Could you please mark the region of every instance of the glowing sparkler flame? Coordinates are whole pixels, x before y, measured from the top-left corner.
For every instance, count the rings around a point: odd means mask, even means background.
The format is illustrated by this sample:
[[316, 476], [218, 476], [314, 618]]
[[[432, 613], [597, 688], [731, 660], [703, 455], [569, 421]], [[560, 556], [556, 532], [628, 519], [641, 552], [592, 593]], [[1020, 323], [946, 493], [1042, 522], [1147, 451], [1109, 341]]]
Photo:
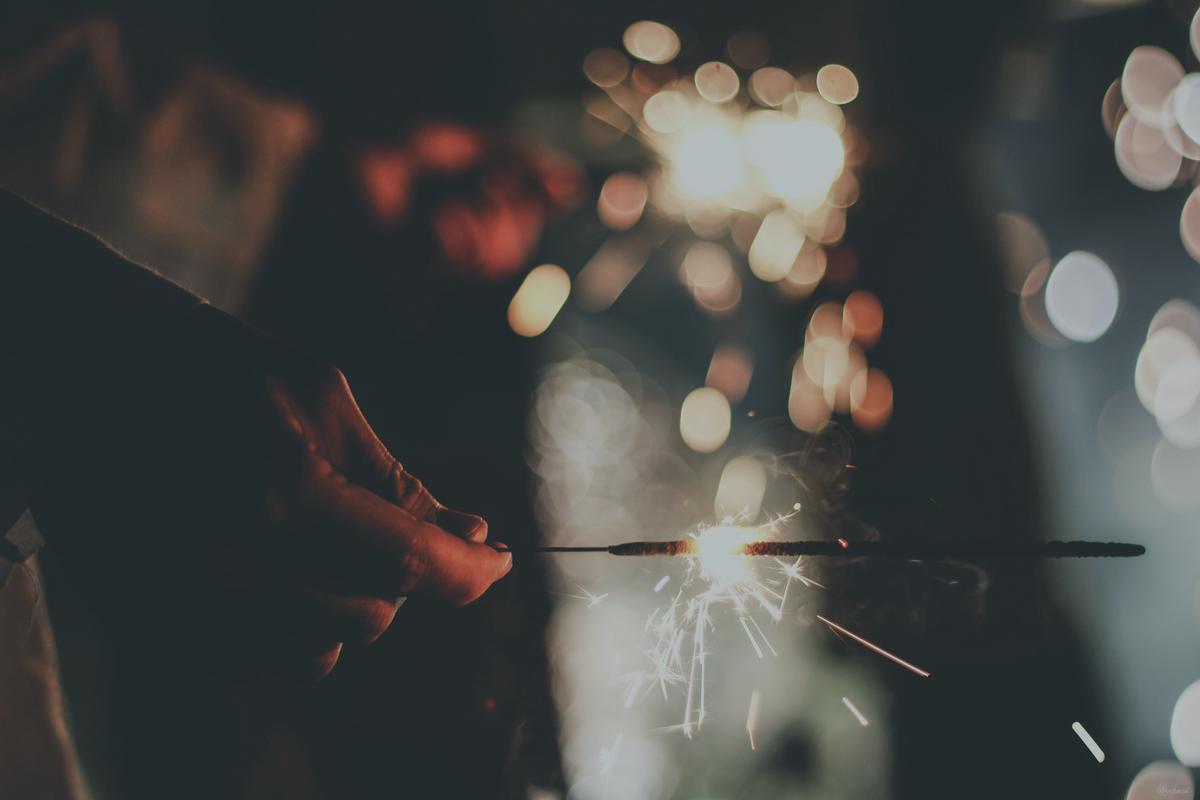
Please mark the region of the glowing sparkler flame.
[[748, 580], [752, 577], [751, 567], [748, 561], [742, 554], [746, 545], [761, 537], [756, 529], [727, 526], [717, 526], [703, 531], [694, 539], [694, 552], [699, 561], [703, 577], [714, 583], [727, 586]]

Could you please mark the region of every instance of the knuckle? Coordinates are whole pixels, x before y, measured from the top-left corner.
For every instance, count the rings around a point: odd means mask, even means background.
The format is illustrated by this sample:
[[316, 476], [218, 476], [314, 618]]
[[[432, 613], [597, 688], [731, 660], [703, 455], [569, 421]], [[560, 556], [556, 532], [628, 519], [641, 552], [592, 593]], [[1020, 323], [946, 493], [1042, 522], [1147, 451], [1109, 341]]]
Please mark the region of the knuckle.
[[405, 483], [401, 497], [401, 506], [407, 511], [419, 519], [430, 520], [442, 507], [420, 480], [408, 473], [404, 473], [403, 478]]

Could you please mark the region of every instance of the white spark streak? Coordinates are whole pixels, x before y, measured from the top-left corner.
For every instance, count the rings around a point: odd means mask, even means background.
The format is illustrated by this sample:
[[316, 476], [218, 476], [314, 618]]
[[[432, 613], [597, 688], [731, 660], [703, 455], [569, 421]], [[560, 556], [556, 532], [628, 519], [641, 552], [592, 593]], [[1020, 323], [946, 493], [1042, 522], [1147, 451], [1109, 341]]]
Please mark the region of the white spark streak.
[[856, 719], [861, 726], [865, 727], [869, 726], [869, 721], [848, 697], [842, 697], [842, 702]]
[[608, 798], [610, 777], [623, 741], [623, 733], [618, 733], [611, 747], [602, 747], [600, 757], [600, 770], [603, 777], [603, 797]]
[[760, 659], [764, 657], [764, 654], [762, 650], [759, 646], [746, 621], [746, 617], [742, 616], [739, 616], [739, 620], [757, 655]]
[[757, 729], [761, 695], [759, 690], [756, 689], [751, 692], [746, 724], [746, 730], [748, 734], [750, 745], [752, 750], [756, 750], [755, 733]]
[[597, 606], [610, 595], [606, 593], [598, 595], [593, 594], [581, 586], [579, 588], [582, 593], [581, 595], [569, 594], [564, 596], [586, 601], [589, 609]]
[[1072, 722], [1072, 728], [1077, 735], [1093, 755], [1097, 762], [1103, 763], [1105, 759], [1105, 754], [1090, 734], [1079, 721]]
[[834, 630], [847, 636], [867, 648], [922, 677], [930, 677], [930, 673], [904, 660], [820, 615], [815, 615], [818, 619]]
[[[757, 617], [764, 613], [777, 623], [783, 618], [792, 580], [809, 587], [809, 580], [801, 575], [801, 558], [792, 563], [776, 559], [769, 577], [758, 577], [753, 559], [746, 559], [734, 550], [742, 538], [752, 539], [764, 531], [774, 532], [794, 515], [790, 514], [776, 518], [760, 529], [737, 528], [737, 518], [722, 519], [714, 538], [703, 539], [713, 529], [705, 529], [688, 534], [706, 546], [697, 548], [697, 555], [688, 557], [686, 572], [669, 603], [654, 610], [647, 618], [644, 628], [650, 644], [645, 653], [652, 666], [631, 677], [625, 692], [625, 707], [630, 707], [657, 685], [665, 701], [670, 701], [672, 687], [681, 686], [685, 701], [680, 724], [657, 729], [662, 732], [678, 730], [691, 739], [707, 719], [706, 677], [709, 652], [705, 643], [709, 628], [714, 628], [716, 607], [728, 604], [758, 658], [778, 654]], [[670, 581], [668, 576], [661, 577], [653, 588], [657, 594]], [[690, 639], [690, 655], [686, 651]]]
[[624, 708], [628, 709], [632, 707], [641, 688], [645, 678], [645, 673], [638, 671], [635, 675], [629, 689], [627, 690], [624, 701]]

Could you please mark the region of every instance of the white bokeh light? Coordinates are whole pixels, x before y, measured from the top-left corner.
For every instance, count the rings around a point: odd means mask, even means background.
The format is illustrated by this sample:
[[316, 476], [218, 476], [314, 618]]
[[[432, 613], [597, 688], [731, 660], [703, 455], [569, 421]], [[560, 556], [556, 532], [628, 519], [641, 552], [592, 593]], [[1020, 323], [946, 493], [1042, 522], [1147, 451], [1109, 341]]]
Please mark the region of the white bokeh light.
[[685, 443], [696, 452], [707, 453], [717, 450], [727, 440], [731, 427], [731, 411], [729, 402], [719, 390], [709, 387], [694, 389], [684, 400], [680, 410], [680, 433]]
[[1171, 720], [1170, 735], [1172, 747], [1176, 757], [1182, 764], [1192, 767], [1200, 767], [1200, 679], [1190, 685], [1182, 692], [1175, 705]]
[[1055, 267], [1048, 278], [1045, 293], [1045, 305], [1050, 321], [1061, 334], [1075, 341], [1088, 342], [1096, 340], [1108, 330], [1116, 316], [1119, 304], [1119, 289], [1116, 279], [1108, 265], [1095, 255], [1082, 251], [1074, 251], [1064, 256]]

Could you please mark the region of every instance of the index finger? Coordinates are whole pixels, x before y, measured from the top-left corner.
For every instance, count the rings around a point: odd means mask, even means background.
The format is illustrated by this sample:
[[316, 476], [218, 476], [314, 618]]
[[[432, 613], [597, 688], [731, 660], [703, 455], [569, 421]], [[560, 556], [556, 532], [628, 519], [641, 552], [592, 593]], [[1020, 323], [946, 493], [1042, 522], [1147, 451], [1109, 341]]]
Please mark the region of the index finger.
[[[512, 567], [512, 554], [499, 552], [483, 543], [459, 537], [428, 521], [422, 520], [364, 488], [351, 483], [333, 471], [308, 482], [302, 489], [302, 498], [324, 522], [316, 535], [317, 546], [352, 559], [364, 570], [374, 574], [392, 591], [398, 594], [421, 592], [433, 594], [455, 605], [463, 605], [476, 599]], [[486, 537], [486, 522], [481, 530]]]

